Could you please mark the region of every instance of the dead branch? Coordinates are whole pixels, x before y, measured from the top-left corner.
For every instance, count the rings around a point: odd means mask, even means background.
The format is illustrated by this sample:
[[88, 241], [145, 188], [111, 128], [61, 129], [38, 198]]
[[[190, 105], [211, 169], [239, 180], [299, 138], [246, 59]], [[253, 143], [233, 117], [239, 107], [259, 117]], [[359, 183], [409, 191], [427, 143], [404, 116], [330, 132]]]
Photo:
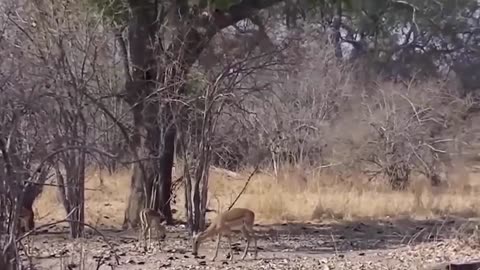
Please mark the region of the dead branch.
[[258, 170], [259, 168], [259, 163], [257, 163], [256, 167], [254, 169], [247, 179], [243, 187], [239, 193], [236, 197], [235, 199], [228, 208], [228, 210], [232, 209], [232, 208], [238, 200], [243, 194], [248, 186], [252, 178]]

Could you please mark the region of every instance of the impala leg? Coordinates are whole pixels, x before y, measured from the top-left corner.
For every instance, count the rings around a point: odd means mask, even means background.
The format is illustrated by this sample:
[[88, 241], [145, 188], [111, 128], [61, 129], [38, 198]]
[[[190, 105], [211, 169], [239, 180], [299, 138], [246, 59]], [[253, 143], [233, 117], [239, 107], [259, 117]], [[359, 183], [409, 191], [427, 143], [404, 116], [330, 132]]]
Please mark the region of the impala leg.
[[142, 213], [141, 211], [139, 216], [140, 220], [140, 224], [139, 239], [139, 245], [141, 241], [142, 241], [145, 248], [145, 234], [144, 236], [145, 230], [145, 224]]
[[147, 247], [147, 235], [148, 231], [147, 233], [148, 227], [145, 225], [143, 225], [142, 227], [143, 241], [145, 250]]
[[248, 232], [245, 227], [241, 227], [243, 228], [241, 230], [243, 234], [246, 239], [246, 246], [243, 254], [241, 258], [242, 260], [246, 257], [248, 250], [250, 246], [250, 238], [251, 238]]
[[251, 237], [253, 237], [254, 243], [255, 252], [254, 253], [254, 259], [257, 259], [258, 250], [257, 245], [257, 240], [255, 231], [253, 231], [253, 229], [249, 232], [251, 233]]
[[161, 249], [161, 241], [163, 241], [166, 237], [166, 229], [163, 227], [159, 227], [157, 231], [157, 239], [158, 241], [159, 249]]
[[138, 232], [138, 237], [139, 245], [141, 241], [142, 243], [143, 230], [143, 226], [141, 226]]
[[151, 241], [152, 243], [151, 238], [151, 226], [149, 226], [148, 231], [148, 246], [149, 250], [151, 246]]
[[231, 239], [231, 235], [229, 233], [227, 236], [230, 249], [230, 261], [233, 261], [234, 253]]
[[217, 257], [220, 243], [221, 235], [221, 233], [218, 233], [217, 237], [216, 248], [215, 253], [212, 259], [212, 261], [215, 261], [216, 257]]
[[145, 241], [145, 248], [148, 249], [149, 247], [149, 236], [148, 238], [149, 233], [149, 229], [148, 225], [145, 229], [145, 239], [144, 237]]

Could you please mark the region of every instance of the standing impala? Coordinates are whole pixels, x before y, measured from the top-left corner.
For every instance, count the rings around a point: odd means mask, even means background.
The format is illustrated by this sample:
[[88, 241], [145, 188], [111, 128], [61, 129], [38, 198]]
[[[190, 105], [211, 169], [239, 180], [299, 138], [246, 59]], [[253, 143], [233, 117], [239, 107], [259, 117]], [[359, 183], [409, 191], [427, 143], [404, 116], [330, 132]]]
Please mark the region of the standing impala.
[[164, 239], [166, 235], [166, 229], [162, 224], [165, 220], [164, 216], [160, 213], [150, 208], [145, 208], [139, 212], [141, 227], [141, 233], [143, 236], [144, 242], [144, 246], [147, 246], [147, 232], [148, 234], [148, 244], [150, 247], [151, 241], [151, 230], [153, 225], [156, 232], [156, 238], [159, 243], [160, 239]]
[[250, 243], [251, 238], [254, 238], [255, 253], [254, 258], [257, 259], [257, 240], [253, 229], [255, 216], [254, 212], [249, 209], [243, 208], [234, 208], [217, 215], [217, 216], [206, 230], [193, 236], [193, 250], [192, 254], [196, 256], [201, 242], [205, 241], [207, 239], [216, 235], [217, 238], [215, 254], [212, 259], [213, 262], [217, 258], [221, 236], [225, 235], [228, 240], [230, 248], [230, 260], [233, 260], [233, 249], [230, 235], [233, 229], [240, 229], [247, 241], [247, 243], [243, 254], [241, 258], [243, 260], [247, 253]]

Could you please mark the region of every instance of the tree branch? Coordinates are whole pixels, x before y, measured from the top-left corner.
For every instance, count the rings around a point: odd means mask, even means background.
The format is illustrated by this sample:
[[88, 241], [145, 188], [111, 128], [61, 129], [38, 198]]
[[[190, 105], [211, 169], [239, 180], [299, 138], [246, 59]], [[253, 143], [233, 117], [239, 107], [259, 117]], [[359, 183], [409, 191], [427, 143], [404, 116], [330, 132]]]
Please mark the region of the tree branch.
[[251, 16], [252, 12], [264, 9], [280, 3], [284, 0], [244, 0], [239, 3], [232, 5], [228, 10], [222, 13], [221, 11], [217, 11], [213, 14], [214, 22], [215, 26], [221, 29], [225, 28]]
[[258, 162], [256, 166], [252, 172], [247, 179], [244, 186], [235, 199], [228, 208], [227, 210], [231, 210], [235, 204], [238, 200], [244, 193], [253, 176], [255, 175], [259, 168], [260, 164], [260, 162]]
[[114, 34], [114, 36], [120, 50], [120, 55], [121, 55], [125, 73], [127, 81], [129, 82], [133, 81], [130, 69], [130, 66], [128, 58], [128, 52], [126, 43], [124, 39], [123, 38], [122, 33], [125, 27], [121, 27], [123, 28], [115, 29]]

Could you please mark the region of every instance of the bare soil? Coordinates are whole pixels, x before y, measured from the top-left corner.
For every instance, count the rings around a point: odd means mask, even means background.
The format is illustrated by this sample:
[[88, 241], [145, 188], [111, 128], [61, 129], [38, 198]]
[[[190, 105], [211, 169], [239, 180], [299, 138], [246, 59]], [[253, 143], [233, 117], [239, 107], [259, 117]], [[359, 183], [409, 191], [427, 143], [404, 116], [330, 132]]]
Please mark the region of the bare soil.
[[[31, 264], [37, 269], [129, 269], [281, 269], [422, 269], [433, 264], [451, 261], [464, 261], [478, 258], [479, 253], [476, 220], [456, 218], [415, 221], [410, 220], [349, 222], [324, 224], [292, 224], [260, 225], [256, 226], [258, 241], [258, 258], [253, 260], [253, 245], [245, 260], [239, 260], [246, 243], [237, 233], [233, 238], [235, 247], [234, 262], [227, 259], [228, 243], [223, 237], [217, 261], [213, 262], [209, 259], [213, 256], [215, 240], [211, 239], [202, 244], [197, 259], [191, 253], [191, 241], [183, 225], [169, 226], [167, 237], [161, 244], [156, 243], [147, 253], [138, 242], [138, 233], [132, 230], [124, 231], [106, 228], [100, 230], [106, 239], [88, 230], [85, 239], [68, 240], [66, 227], [56, 227], [39, 233], [31, 237], [33, 244], [26, 249], [31, 257]], [[25, 256], [25, 265], [30, 264]], [[114, 257], [118, 258], [118, 265]]]

